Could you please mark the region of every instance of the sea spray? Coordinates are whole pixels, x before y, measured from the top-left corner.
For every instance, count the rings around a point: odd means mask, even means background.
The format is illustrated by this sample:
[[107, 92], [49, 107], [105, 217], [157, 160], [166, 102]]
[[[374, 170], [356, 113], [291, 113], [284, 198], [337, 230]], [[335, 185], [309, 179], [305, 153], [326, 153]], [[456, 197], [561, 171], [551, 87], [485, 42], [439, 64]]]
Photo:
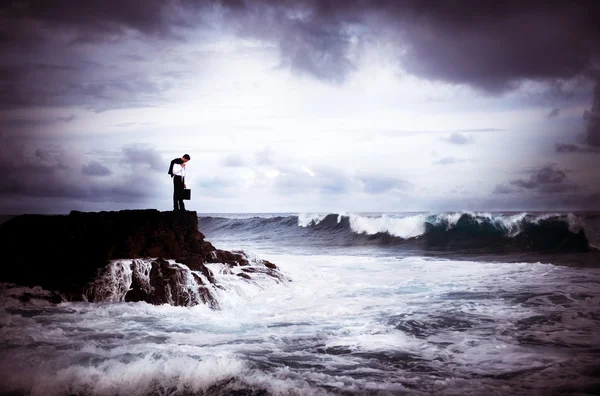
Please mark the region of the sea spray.
[[275, 283], [283, 283], [288, 279], [278, 271], [268, 267], [263, 260], [252, 254], [244, 254], [250, 265], [236, 266], [220, 263], [205, 264], [210, 277], [201, 271], [192, 270], [187, 266], [176, 261], [150, 258], [146, 259], [112, 260], [98, 275], [85, 291], [85, 300], [91, 302], [110, 302], [143, 301], [156, 304], [164, 303], [181, 306], [192, 306], [204, 303], [215, 309], [219, 308], [218, 295], [227, 298], [227, 293], [235, 293], [249, 288], [261, 290]]
[[191, 307], [114, 302], [94, 303], [70, 302], [29, 311], [16, 307], [0, 312], [3, 347], [0, 351], [0, 392], [37, 395], [56, 394], [127, 395], [169, 394], [174, 396], [240, 394], [259, 395], [466, 394], [551, 394], [566, 388], [584, 395], [597, 381], [598, 334], [599, 270], [583, 270], [546, 264], [518, 263], [494, 263], [414, 257], [351, 256], [326, 253], [319, 255], [293, 255], [263, 254], [259, 255], [276, 263], [294, 282], [250, 282], [232, 272], [241, 273], [239, 267], [230, 268], [232, 274], [216, 270], [222, 264], [209, 264], [224, 296], [221, 310], [212, 310], [203, 304]]

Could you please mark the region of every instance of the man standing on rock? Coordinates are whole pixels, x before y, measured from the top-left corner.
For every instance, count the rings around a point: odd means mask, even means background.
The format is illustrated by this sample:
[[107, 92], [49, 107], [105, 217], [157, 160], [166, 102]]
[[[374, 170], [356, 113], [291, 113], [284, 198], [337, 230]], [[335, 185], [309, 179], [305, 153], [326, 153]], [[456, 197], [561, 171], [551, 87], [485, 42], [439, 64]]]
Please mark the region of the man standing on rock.
[[169, 173], [173, 179], [174, 188], [173, 199], [174, 211], [185, 211], [185, 207], [183, 199], [183, 191], [186, 187], [185, 180], [186, 172], [185, 168], [186, 164], [190, 159], [190, 156], [188, 154], [184, 154], [181, 158], [176, 158], [171, 161], [168, 174]]

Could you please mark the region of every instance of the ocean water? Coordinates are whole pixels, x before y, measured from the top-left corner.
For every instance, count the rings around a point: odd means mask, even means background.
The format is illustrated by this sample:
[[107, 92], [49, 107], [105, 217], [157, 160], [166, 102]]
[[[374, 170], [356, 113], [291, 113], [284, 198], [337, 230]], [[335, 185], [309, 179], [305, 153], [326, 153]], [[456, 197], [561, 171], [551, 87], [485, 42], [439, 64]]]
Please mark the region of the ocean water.
[[95, 304], [67, 302], [55, 305], [38, 298], [47, 291], [1, 285], [0, 293], [4, 308], [0, 313], [0, 395], [516, 395], [600, 395], [600, 257], [597, 250], [600, 228], [600, 216], [592, 213], [510, 213], [380, 214], [215, 214], [200, 216], [199, 228], [217, 248], [243, 250], [277, 264], [288, 281], [275, 282], [264, 279], [252, 282], [227, 274], [219, 264], [210, 265], [221, 288], [215, 289], [221, 309], [215, 311], [204, 305], [181, 307], [121, 302], [114, 298]]

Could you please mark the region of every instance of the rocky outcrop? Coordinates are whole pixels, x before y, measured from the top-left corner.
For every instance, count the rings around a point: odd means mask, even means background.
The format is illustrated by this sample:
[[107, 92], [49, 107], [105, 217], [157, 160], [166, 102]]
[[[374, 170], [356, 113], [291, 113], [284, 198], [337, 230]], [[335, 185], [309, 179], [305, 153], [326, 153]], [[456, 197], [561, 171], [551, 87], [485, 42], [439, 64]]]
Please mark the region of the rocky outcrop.
[[198, 229], [197, 212], [161, 212], [157, 210], [127, 210], [115, 212], [72, 212], [68, 215], [21, 215], [0, 225], [0, 239], [2, 243], [0, 281], [29, 287], [40, 286], [44, 289], [58, 292], [68, 300], [109, 301], [144, 301], [154, 304], [192, 305], [204, 303], [214, 308], [219, 307], [213, 292], [219, 286], [208, 264], [219, 263], [233, 269], [230, 275], [245, 274], [251, 282], [253, 273], [269, 277], [278, 282], [285, 279], [274, 264], [260, 259], [250, 259], [244, 252], [217, 250]]

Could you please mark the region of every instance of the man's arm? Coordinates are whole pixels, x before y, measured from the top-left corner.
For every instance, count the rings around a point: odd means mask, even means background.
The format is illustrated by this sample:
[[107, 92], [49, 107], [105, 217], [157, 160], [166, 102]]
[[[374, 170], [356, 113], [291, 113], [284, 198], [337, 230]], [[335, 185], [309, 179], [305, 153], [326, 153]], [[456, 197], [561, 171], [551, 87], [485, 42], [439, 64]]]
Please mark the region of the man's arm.
[[175, 163], [173, 166], [173, 175], [182, 176], [183, 176], [184, 169], [183, 169], [182, 165]]

